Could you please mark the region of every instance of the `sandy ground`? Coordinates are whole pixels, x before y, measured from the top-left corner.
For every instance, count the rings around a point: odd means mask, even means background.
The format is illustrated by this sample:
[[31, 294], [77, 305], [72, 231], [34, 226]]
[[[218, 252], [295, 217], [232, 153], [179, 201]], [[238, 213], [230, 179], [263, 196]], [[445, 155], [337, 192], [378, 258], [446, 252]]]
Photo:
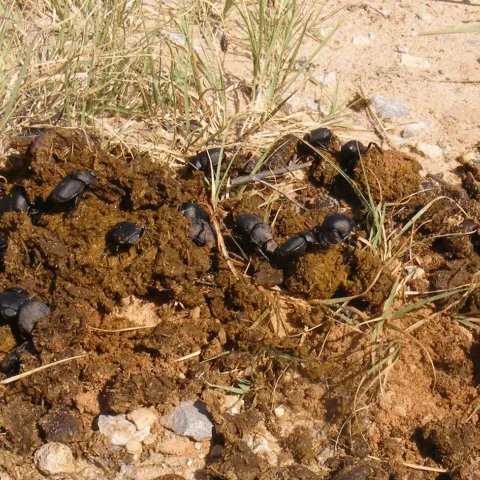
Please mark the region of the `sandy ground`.
[[[325, 2], [327, 11], [341, 6], [345, 9], [326, 23], [333, 26], [342, 17], [341, 26], [324, 50], [312, 75], [320, 79], [332, 71], [339, 84], [340, 100], [363, 87], [368, 99], [374, 94], [380, 94], [404, 103], [409, 112], [403, 118], [382, 120], [392, 141], [406, 151], [414, 151], [418, 141], [441, 147], [438, 157], [431, 158], [419, 157], [425, 169], [432, 173], [455, 169], [457, 156], [472, 150], [479, 140], [480, 108], [480, 33], [422, 35], [422, 32], [461, 28], [480, 20], [480, 2], [438, 1], [422, 2], [402, 0], [389, 2], [375, 1], [353, 3], [346, 1]], [[318, 87], [308, 87], [301, 95], [321, 102], [321, 107], [326, 109], [329, 104], [324, 92], [333, 92], [335, 80], [323, 91]], [[371, 134], [372, 126], [362, 115], [356, 115], [355, 122], [359, 130], [354, 136], [362, 141], [376, 140]], [[409, 129], [413, 138], [402, 138], [402, 132]], [[408, 127], [411, 122], [422, 122], [417, 129]]]

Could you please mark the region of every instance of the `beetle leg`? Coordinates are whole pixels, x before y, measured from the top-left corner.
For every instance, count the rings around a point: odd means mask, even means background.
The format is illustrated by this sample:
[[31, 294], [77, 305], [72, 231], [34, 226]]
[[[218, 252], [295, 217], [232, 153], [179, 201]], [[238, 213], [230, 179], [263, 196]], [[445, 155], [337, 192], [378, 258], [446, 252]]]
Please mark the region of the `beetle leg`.
[[344, 250], [343, 255], [343, 262], [345, 265], [349, 264], [353, 257], [356, 251], [357, 247], [357, 243], [353, 238], [349, 238], [345, 243], [347, 244], [347, 248]]

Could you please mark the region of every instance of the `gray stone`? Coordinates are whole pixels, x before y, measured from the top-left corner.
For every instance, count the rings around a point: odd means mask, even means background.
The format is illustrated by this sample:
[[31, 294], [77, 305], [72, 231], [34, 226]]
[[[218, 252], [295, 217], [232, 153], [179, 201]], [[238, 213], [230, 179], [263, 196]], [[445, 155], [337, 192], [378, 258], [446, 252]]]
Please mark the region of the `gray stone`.
[[178, 435], [190, 437], [197, 441], [203, 441], [211, 439], [213, 434], [214, 424], [203, 402], [184, 401], [175, 409], [173, 413], [164, 419], [167, 427], [174, 431]]
[[111, 445], [119, 446], [123, 446], [125, 445], [136, 436], [137, 432], [135, 425], [127, 420], [124, 415], [113, 416], [103, 415], [98, 416], [98, 427], [100, 432], [108, 438]]
[[50, 310], [47, 305], [41, 302], [34, 300], [27, 300], [20, 308], [18, 314], [18, 323], [21, 329], [26, 333], [30, 334], [38, 321], [42, 318], [50, 314]]
[[46, 475], [53, 475], [65, 473], [70, 473], [75, 471], [75, 466], [73, 454], [69, 447], [61, 443], [56, 442], [52, 442], [44, 445], [35, 452], [34, 461], [36, 468], [42, 473]]
[[409, 112], [407, 106], [403, 103], [397, 100], [390, 98], [384, 96], [380, 94], [374, 94], [371, 99], [372, 106], [375, 110], [382, 118], [389, 119], [401, 119], [409, 116]]

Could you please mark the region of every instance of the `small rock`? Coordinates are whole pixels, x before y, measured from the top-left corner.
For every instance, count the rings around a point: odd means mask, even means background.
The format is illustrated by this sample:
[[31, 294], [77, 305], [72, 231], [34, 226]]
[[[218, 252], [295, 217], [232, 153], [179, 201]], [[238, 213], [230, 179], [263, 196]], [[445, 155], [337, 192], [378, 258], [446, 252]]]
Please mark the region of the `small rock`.
[[336, 75], [335, 72], [328, 72], [322, 75], [315, 76], [315, 80], [319, 83], [326, 86], [335, 83], [336, 79]]
[[376, 35], [372, 32], [371, 32], [368, 34], [368, 38], [373, 41], [374, 39], [375, 41]]
[[416, 122], [412, 122], [406, 125], [404, 129], [400, 132], [400, 136], [405, 139], [413, 138], [419, 135], [421, 131], [427, 129], [430, 125], [430, 121], [418, 121]]
[[467, 42], [471, 45], [480, 45], [480, 40], [470, 40]]
[[50, 310], [47, 305], [41, 302], [34, 300], [30, 299], [23, 303], [18, 312], [18, 324], [23, 331], [30, 335], [34, 327], [39, 320], [50, 314]]
[[424, 59], [419, 57], [413, 56], [407, 53], [402, 53], [401, 56], [401, 60], [400, 62], [403, 66], [427, 70], [431, 68], [429, 62]]
[[142, 452], [142, 444], [140, 441], [136, 440], [130, 440], [125, 446], [127, 452], [133, 455], [140, 455]]
[[415, 146], [416, 151], [426, 158], [434, 159], [441, 159], [443, 156], [443, 151], [439, 146], [427, 143], [419, 142]]
[[230, 414], [235, 415], [239, 414], [244, 404], [243, 400], [240, 396], [236, 395], [226, 395], [225, 398], [224, 407]]
[[270, 448], [269, 445], [268, 441], [264, 437], [260, 437], [260, 440], [256, 443], [254, 445], [251, 449], [253, 453], [258, 453], [262, 451], [269, 451]]
[[108, 437], [111, 445], [121, 446], [125, 445], [136, 436], [137, 432], [135, 425], [127, 420], [124, 415], [113, 416], [103, 415], [98, 416], [98, 426], [100, 433]]
[[215, 458], [217, 458], [221, 457], [223, 452], [224, 448], [222, 445], [215, 445], [211, 448], [209, 456]]
[[376, 111], [382, 118], [395, 119], [399, 119], [403, 118], [408, 117], [409, 111], [407, 107], [403, 102], [384, 96], [380, 94], [374, 94], [371, 98], [372, 106]]
[[424, 22], [428, 24], [430, 24], [432, 20], [432, 15], [425, 13], [426, 14], [421, 14], [417, 16]]
[[34, 461], [36, 468], [42, 473], [46, 475], [52, 475], [64, 473], [70, 473], [75, 471], [74, 457], [69, 447], [61, 443], [56, 442], [52, 442], [44, 445], [35, 452]]
[[48, 442], [53, 442], [68, 443], [81, 440], [82, 436], [82, 426], [80, 421], [74, 417], [64, 408], [54, 408], [39, 420], [38, 425], [43, 431]]
[[137, 430], [141, 430], [148, 426], [151, 427], [157, 420], [157, 415], [152, 411], [146, 408], [140, 408], [131, 412], [127, 415], [127, 419], [135, 424]]
[[166, 426], [174, 431], [178, 435], [186, 436], [192, 438], [197, 441], [204, 441], [212, 438], [214, 425], [204, 403], [201, 402], [185, 401], [180, 403], [172, 414], [164, 418]]
[[363, 46], [369, 44], [371, 41], [372, 40], [368, 37], [370, 36], [363, 35], [359, 35], [352, 38], [352, 44], [359, 46]]
[[274, 409], [274, 413], [277, 418], [280, 418], [284, 416], [285, 414], [285, 410], [283, 406], [281, 405]]

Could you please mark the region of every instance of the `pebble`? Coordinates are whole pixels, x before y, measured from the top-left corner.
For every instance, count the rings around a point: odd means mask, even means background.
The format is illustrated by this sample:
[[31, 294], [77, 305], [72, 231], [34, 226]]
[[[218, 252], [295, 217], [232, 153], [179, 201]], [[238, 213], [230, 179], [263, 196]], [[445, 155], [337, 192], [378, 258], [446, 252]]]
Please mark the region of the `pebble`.
[[53, 475], [65, 473], [70, 473], [75, 471], [75, 467], [73, 453], [69, 447], [59, 442], [52, 442], [44, 445], [35, 452], [34, 461], [36, 468], [42, 473], [46, 475]]
[[364, 35], [360, 35], [352, 38], [352, 44], [359, 46], [361, 46], [369, 44], [371, 42], [371, 38], [368, 36]]
[[426, 158], [434, 159], [441, 159], [443, 156], [443, 150], [439, 146], [422, 142], [418, 142], [415, 147], [416, 151]]
[[113, 416], [101, 415], [98, 418], [98, 427], [100, 432], [107, 437], [108, 437], [111, 445], [120, 446], [124, 446], [135, 437], [137, 430], [134, 424], [127, 420], [124, 415]]
[[68, 443], [81, 440], [82, 436], [82, 426], [80, 421], [69, 413], [66, 409], [60, 408], [53, 408], [44, 416], [39, 420], [38, 425], [45, 435], [46, 441], [51, 442]]
[[130, 412], [127, 416], [128, 420], [135, 424], [137, 430], [141, 430], [148, 426], [151, 427], [157, 420], [157, 415], [152, 411], [146, 408], [140, 408]]
[[284, 416], [285, 414], [285, 410], [283, 406], [281, 405], [274, 409], [274, 413], [277, 418], [280, 418]]
[[402, 102], [379, 94], [374, 94], [371, 98], [372, 106], [375, 110], [382, 118], [391, 119], [401, 119], [409, 116], [409, 110], [406, 105]]
[[241, 399], [241, 397], [237, 395], [225, 395], [224, 407], [228, 412], [229, 413], [233, 415], [238, 415], [243, 407], [244, 403], [243, 399]]
[[430, 121], [415, 121], [417, 122], [412, 122], [406, 125], [404, 129], [400, 132], [400, 136], [405, 139], [414, 138], [420, 134], [422, 130], [427, 130], [430, 126]]
[[133, 439], [128, 442], [125, 446], [127, 452], [133, 455], [140, 455], [142, 452], [142, 444], [140, 441]]
[[251, 449], [253, 453], [258, 453], [262, 451], [269, 451], [270, 447], [269, 446], [268, 440], [263, 437], [261, 437], [259, 442], [254, 445]]
[[34, 300], [30, 299], [23, 303], [19, 310], [18, 315], [18, 323], [21, 329], [26, 333], [30, 335], [34, 327], [39, 320], [50, 314], [50, 310], [47, 305], [41, 302]]
[[401, 60], [400, 62], [403, 66], [427, 70], [431, 68], [429, 62], [424, 59], [420, 57], [413, 56], [407, 53], [402, 53], [401, 56]]
[[213, 434], [214, 425], [204, 403], [191, 401], [185, 401], [180, 403], [171, 415], [164, 417], [166, 427], [171, 429], [178, 435], [189, 437], [197, 441], [203, 441], [211, 439]]
[[315, 80], [319, 83], [325, 86], [332, 84], [336, 82], [336, 76], [335, 72], [328, 72], [326, 73], [321, 75], [315, 76]]
[[418, 15], [419, 19], [420, 19], [424, 22], [428, 24], [431, 23], [432, 19], [433, 18], [431, 14], [425, 13], [426, 14], [422, 14]]

